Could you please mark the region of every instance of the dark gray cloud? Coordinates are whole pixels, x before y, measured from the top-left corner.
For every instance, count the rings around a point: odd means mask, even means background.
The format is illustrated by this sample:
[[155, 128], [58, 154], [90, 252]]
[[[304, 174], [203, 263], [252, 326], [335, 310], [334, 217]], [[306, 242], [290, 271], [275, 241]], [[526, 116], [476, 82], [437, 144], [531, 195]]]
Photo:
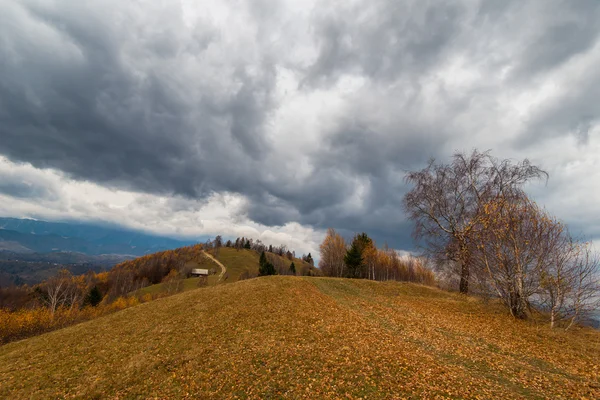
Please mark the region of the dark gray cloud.
[[308, 72], [307, 82], [316, 83], [337, 79], [344, 73], [354, 73], [364, 75], [377, 80], [394, 80], [401, 76], [422, 74], [438, 64], [452, 49], [454, 40], [461, 30], [460, 24], [465, 12], [465, 5], [457, 2], [423, 1], [412, 1], [398, 2], [386, 0], [377, 0], [363, 3], [344, 2], [331, 4], [330, 9], [317, 11], [315, 15], [314, 30], [319, 51], [319, 56]]
[[[584, 146], [600, 122], [600, 74], [590, 66], [598, 61], [600, 3], [596, 1], [485, 1], [481, 2], [427, 1], [345, 1], [301, 11], [293, 1], [273, 7], [272, 2], [216, 2], [194, 12], [176, 1], [139, 5], [108, 0], [89, 3], [71, 0], [58, 4], [30, 1], [0, 3], [0, 154], [18, 162], [28, 162], [39, 168], [54, 168], [77, 180], [86, 180], [110, 187], [203, 200], [215, 193], [239, 193], [249, 200], [241, 211], [256, 222], [272, 227], [293, 221], [319, 229], [331, 226], [347, 233], [369, 231], [378, 241], [405, 248], [411, 247], [410, 229], [401, 208], [405, 171], [423, 166], [431, 156], [444, 159], [454, 151], [476, 147], [493, 148], [498, 156], [519, 156], [528, 148], [536, 158], [535, 143], [574, 134]], [[0, 183], [0, 189], [17, 197], [50, 196], [19, 181]], [[519, 106], [524, 95], [554, 85], [549, 97]], [[294, 113], [319, 115], [315, 123], [290, 119]], [[187, 211], [195, 204], [177, 201], [171, 208]], [[307, 98], [303, 108], [290, 106], [296, 98]]]
[[562, 65], [578, 55], [589, 51], [597, 42], [600, 29], [598, 22], [600, 15], [600, 4], [593, 0], [583, 0], [581, 1], [551, 1], [535, 7], [526, 7], [520, 19], [523, 23], [527, 22], [526, 18], [535, 17], [535, 21], [529, 20], [535, 29], [525, 29], [521, 44], [517, 54], [519, 62], [514, 71], [515, 75], [523, 79], [533, 79], [537, 74], [546, 73]]
[[[267, 148], [260, 131], [268, 104], [273, 71], [267, 64], [254, 76], [249, 76], [242, 64], [223, 66], [234, 69], [224, 78], [237, 81], [231, 92], [215, 93], [200, 83], [200, 94], [190, 91], [180, 63], [186, 63], [186, 57], [209, 57], [207, 41], [218, 36], [211, 26], [194, 33], [197, 37], [180, 37], [173, 28], [182, 23], [180, 14], [164, 20], [165, 31], [159, 26], [141, 38], [136, 37], [136, 29], [144, 29], [147, 21], [132, 13], [125, 16], [134, 19], [113, 29], [105, 20], [94, 24], [94, 10], [78, 9], [79, 13], [63, 13], [63, 7], [52, 9], [42, 8], [32, 4], [9, 6], [16, 18], [22, 18], [39, 31], [49, 30], [58, 42], [51, 45], [61, 47], [54, 57], [43, 53], [45, 42], [33, 32], [24, 37], [19, 29], [6, 29], [0, 77], [0, 118], [2, 122], [0, 150], [10, 158], [31, 162], [34, 166], [57, 168], [79, 179], [87, 179], [106, 184], [152, 192], [171, 192], [193, 196], [204, 196], [214, 190], [230, 190], [243, 192], [254, 183], [245, 173]], [[200, 75], [192, 78], [211, 81], [212, 77]], [[10, 57], [10, 50], [28, 57]], [[221, 171], [230, 179], [216, 178]]]

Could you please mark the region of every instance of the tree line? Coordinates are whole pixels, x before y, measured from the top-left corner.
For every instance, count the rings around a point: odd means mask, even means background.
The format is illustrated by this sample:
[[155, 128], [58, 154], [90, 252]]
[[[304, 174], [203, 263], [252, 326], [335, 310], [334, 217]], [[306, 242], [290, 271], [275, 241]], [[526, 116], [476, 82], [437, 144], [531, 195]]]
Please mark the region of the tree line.
[[433, 272], [427, 267], [424, 259], [410, 256], [400, 257], [397, 251], [385, 245], [381, 248], [377, 248], [374, 241], [365, 233], [356, 234], [349, 244], [335, 229], [330, 228], [320, 247], [320, 260], [319, 265], [323, 275], [333, 277], [370, 279], [380, 281], [392, 280], [412, 282], [430, 285], [435, 285], [435, 277]]
[[415, 224], [413, 233], [426, 255], [435, 261], [436, 269], [440, 278], [457, 284], [459, 292], [466, 294], [473, 292], [498, 297], [514, 317], [524, 319], [534, 314], [547, 316], [553, 328], [562, 320], [567, 329], [599, 306], [600, 292], [600, 261], [590, 242], [574, 237], [567, 226], [533, 201], [524, 190], [525, 185], [534, 180], [547, 180], [549, 175], [526, 159], [518, 162], [493, 158], [489, 152], [474, 150], [471, 154], [456, 153], [449, 164], [437, 163], [433, 159], [423, 170], [408, 172], [406, 179], [413, 187], [404, 197], [404, 207], [409, 217]]

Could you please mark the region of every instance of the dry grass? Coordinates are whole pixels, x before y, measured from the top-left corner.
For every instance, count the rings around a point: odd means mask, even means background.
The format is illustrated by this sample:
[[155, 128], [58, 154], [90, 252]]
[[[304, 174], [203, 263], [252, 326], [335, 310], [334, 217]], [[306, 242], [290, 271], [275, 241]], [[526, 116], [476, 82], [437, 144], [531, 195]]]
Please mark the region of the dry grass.
[[196, 290], [144, 304], [68, 328], [0, 347], [0, 398], [7, 398], [283, 398], [600, 398], [600, 333], [589, 328], [563, 333], [509, 318], [502, 310], [488, 307], [476, 300], [416, 285], [326, 278], [268, 277]]
[[227, 267], [227, 271], [228, 277], [225, 283], [233, 282], [237, 282], [240, 276], [245, 270], [253, 273], [258, 273], [259, 261], [259, 254], [253, 250], [243, 249], [237, 250], [233, 248], [221, 248], [217, 259]]
[[[255, 250], [228, 248], [224, 247], [220, 249], [217, 259], [227, 267], [227, 278], [219, 282], [220, 267], [207, 257], [200, 257], [187, 263], [193, 268], [209, 269], [216, 268], [217, 274], [208, 276], [208, 286], [213, 286], [219, 284], [231, 283], [239, 281], [240, 276], [245, 272], [249, 272], [252, 277], [258, 275], [259, 255]], [[132, 293], [134, 296], [142, 296], [146, 294], [157, 295], [164, 294], [167, 290], [162, 282], [138, 290]], [[183, 280], [183, 292], [197, 288], [198, 278], [189, 278]], [[298, 258], [293, 260], [297, 268], [298, 272], [310, 268], [311, 265]], [[292, 262], [286, 258], [270, 253], [269, 256], [280, 260], [286, 265]], [[316, 274], [317, 269], [313, 269]]]

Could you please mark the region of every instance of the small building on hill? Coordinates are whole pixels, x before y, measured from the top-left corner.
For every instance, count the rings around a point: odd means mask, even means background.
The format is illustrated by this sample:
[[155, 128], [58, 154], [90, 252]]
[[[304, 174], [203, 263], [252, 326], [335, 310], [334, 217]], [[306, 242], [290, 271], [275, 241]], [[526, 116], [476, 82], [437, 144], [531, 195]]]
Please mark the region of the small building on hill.
[[204, 276], [208, 276], [209, 274], [209, 270], [207, 269], [192, 269], [190, 273], [191, 276], [195, 277]]

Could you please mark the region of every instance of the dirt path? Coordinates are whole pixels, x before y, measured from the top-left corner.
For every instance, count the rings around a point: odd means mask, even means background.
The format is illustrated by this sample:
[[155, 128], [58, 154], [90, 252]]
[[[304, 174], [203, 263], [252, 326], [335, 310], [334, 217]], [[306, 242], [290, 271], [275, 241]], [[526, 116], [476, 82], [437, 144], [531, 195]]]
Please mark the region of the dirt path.
[[218, 265], [220, 266], [221, 270], [221, 272], [219, 276], [218, 282], [221, 282], [227, 270], [225, 266], [219, 261], [214, 257], [212, 255], [205, 251], [202, 252], [210, 259]]

